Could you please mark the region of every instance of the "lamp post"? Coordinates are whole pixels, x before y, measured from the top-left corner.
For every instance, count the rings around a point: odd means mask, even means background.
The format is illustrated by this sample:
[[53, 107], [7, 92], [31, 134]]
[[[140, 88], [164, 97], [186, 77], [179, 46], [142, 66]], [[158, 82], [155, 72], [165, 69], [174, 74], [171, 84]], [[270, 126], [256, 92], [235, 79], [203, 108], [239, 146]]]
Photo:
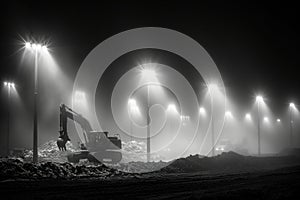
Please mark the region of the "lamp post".
[[8, 157], [10, 154], [10, 112], [11, 102], [10, 97], [11, 99], [11, 88], [15, 88], [15, 84], [12, 82], [4, 82], [4, 84], [7, 88], [8, 95], [7, 98], [8, 103], [7, 114], [7, 138], [6, 136], [7, 142], [6, 140], [7, 144], [7, 146], [6, 153]]
[[293, 110], [295, 109], [295, 105], [294, 103], [290, 103], [289, 105], [289, 109], [290, 123], [290, 148], [292, 148], [293, 144]]
[[256, 97], [257, 105], [257, 126], [258, 142], [258, 155], [261, 155], [261, 147], [260, 134], [261, 136], [260, 129], [260, 103], [263, 102], [263, 98], [262, 96], [258, 96]]
[[210, 91], [211, 101], [211, 114], [212, 112], [211, 117], [211, 131], [212, 147], [212, 156], [215, 156], [215, 150], [214, 145], [215, 147], [214, 129], [214, 91], [217, 90], [217, 85], [213, 84], [209, 84], [211, 85], [208, 85], [209, 93]]
[[148, 81], [147, 86], [147, 106], [146, 110], [147, 120], [147, 143], [147, 162], [150, 162], [150, 152], [151, 154], [150, 145], [150, 136], [151, 138], [150, 129], [150, 118], [149, 114], [150, 106], [150, 87], [149, 82], [150, 82], [155, 79], [156, 79], [156, 74], [155, 70], [154, 70], [150, 68], [143, 68], [141, 72], [142, 72], [142, 76], [145, 81]]
[[34, 163], [38, 162], [38, 109], [37, 105], [38, 101], [38, 61], [41, 50], [47, 50], [47, 47], [44, 45], [33, 43], [26, 42], [25, 44], [25, 48], [33, 50], [35, 56], [34, 81], [34, 106], [33, 119], [34, 117], [33, 124], [33, 161]]

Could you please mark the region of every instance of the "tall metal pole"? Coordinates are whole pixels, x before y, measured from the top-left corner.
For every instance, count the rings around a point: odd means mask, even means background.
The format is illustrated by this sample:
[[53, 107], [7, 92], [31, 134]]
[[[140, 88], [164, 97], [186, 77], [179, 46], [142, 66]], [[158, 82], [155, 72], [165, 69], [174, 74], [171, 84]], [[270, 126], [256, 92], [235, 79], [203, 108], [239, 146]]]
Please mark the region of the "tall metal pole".
[[212, 156], [215, 156], [215, 145], [214, 130], [214, 105], [213, 105], [214, 103], [213, 90], [211, 92], [211, 100], [212, 104], [211, 109], [212, 116], [211, 121], [212, 125], [211, 123], [211, 128], [212, 144]]
[[147, 118], [147, 162], [150, 162], [150, 123], [149, 108], [149, 84], [147, 87], [147, 114], [146, 112]]
[[289, 109], [290, 113], [290, 148], [294, 147], [293, 146], [293, 117], [292, 112], [292, 108], [290, 105]]
[[214, 130], [214, 121], [213, 108], [212, 110], [212, 125], [211, 129], [212, 131], [212, 156], [215, 156], [215, 146], [213, 145], [215, 145]]
[[12, 86], [8, 85], [8, 106], [7, 110], [8, 108], [7, 116], [8, 114], [7, 123], [7, 156], [11, 155], [10, 154], [10, 106], [11, 108], [10, 103], [11, 105], [10, 100], [11, 93], [10, 89], [11, 91], [11, 87]]
[[132, 116], [132, 108], [130, 108], [130, 118], [131, 116], [130, 123], [130, 130], [131, 134], [130, 132], [131, 136], [131, 141], [133, 141], [133, 124], [132, 119], [133, 121]]
[[34, 163], [38, 162], [38, 121], [37, 117], [38, 113], [37, 107], [38, 95], [38, 51], [39, 50], [35, 49], [35, 59], [34, 84], [34, 116], [33, 140], [33, 161]]
[[257, 129], [258, 133], [258, 155], [261, 155], [261, 148], [260, 133], [260, 110], [259, 106], [260, 102], [258, 99], [257, 104], [257, 112], [258, 118], [257, 116], [258, 122], [257, 120], [257, 125], [258, 131]]

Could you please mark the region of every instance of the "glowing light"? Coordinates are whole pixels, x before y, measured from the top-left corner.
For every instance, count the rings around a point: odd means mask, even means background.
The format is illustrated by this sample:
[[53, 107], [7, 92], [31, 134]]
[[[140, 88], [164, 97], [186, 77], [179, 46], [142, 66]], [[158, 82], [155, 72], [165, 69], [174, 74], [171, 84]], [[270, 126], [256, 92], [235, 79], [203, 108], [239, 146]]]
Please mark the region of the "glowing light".
[[25, 44], [25, 48], [27, 49], [31, 49], [39, 51], [44, 50], [42, 51], [47, 51], [48, 49], [46, 45], [39, 44], [27, 42]]
[[249, 121], [251, 120], [251, 116], [250, 113], [247, 113], [245, 116], [246, 120], [250, 120]]
[[208, 84], [208, 88], [210, 92], [217, 90], [218, 90], [218, 86], [216, 84], [212, 83], [213, 84]]
[[141, 71], [143, 79], [150, 80], [156, 79], [156, 75], [157, 77], [155, 70], [150, 68], [143, 68]]
[[175, 105], [176, 104], [169, 104], [167, 109], [168, 110], [166, 111], [173, 112], [177, 113], [177, 109]]
[[233, 117], [231, 112], [230, 111], [226, 111], [225, 113], [225, 117], [230, 118], [232, 118]]
[[199, 108], [199, 112], [201, 115], [205, 115], [206, 114], [206, 110], [202, 107]]
[[296, 109], [295, 104], [294, 103], [290, 103], [289, 105], [292, 109]]
[[26, 42], [25, 44], [25, 48], [27, 48], [27, 49], [31, 48], [31, 43], [30, 42]]
[[48, 47], [44, 45], [42, 47], [43, 52], [44, 51], [48, 51]]
[[37, 50], [41, 50], [42, 46], [41, 44], [37, 44], [36, 47]]
[[264, 117], [263, 120], [264, 122], [268, 123], [269, 122], [269, 118], [268, 117]]
[[133, 114], [137, 115], [138, 114], [139, 116], [140, 112], [138, 105], [137, 107], [136, 100], [134, 99], [129, 99], [128, 102], [129, 110], [130, 114]]
[[136, 100], [134, 99], [130, 99], [129, 98], [128, 103], [130, 106], [136, 105]]
[[181, 121], [189, 121], [190, 120], [190, 116], [181, 115], [180, 118]]
[[10, 88], [15, 88], [15, 83], [11, 82], [6, 82], [5, 80], [4, 85]]
[[278, 118], [276, 121], [277, 121], [278, 123], [282, 121]]
[[259, 102], [263, 102], [264, 100], [262, 96], [258, 95], [256, 98], [256, 101]]

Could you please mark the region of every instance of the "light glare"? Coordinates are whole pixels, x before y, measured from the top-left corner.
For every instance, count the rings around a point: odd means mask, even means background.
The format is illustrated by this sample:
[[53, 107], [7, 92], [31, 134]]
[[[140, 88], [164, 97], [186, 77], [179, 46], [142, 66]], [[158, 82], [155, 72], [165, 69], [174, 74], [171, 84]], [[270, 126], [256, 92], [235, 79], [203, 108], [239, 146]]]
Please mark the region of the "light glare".
[[199, 108], [199, 112], [201, 115], [205, 115], [206, 113], [205, 109], [202, 107]]
[[289, 106], [294, 109], [296, 108], [294, 103], [290, 103]]
[[27, 49], [31, 48], [31, 43], [30, 42], [26, 42], [25, 44], [25, 48], [27, 48]]
[[134, 99], [130, 99], [129, 98], [128, 103], [130, 106], [136, 105], [136, 100]]
[[36, 46], [37, 50], [41, 50], [42, 46], [41, 44], [37, 44]]
[[245, 117], [247, 120], [251, 120], [251, 116], [250, 113], [247, 113], [245, 116]]
[[226, 117], [231, 118], [232, 118], [232, 114], [231, 111], [226, 111], [225, 114]]
[[259, 95], [256, 97], [256, 101], [261, 102], [263, 102], [263, 97]]
[[172, 112], [176, 112], [177, 114], [177, 109], [175, 105], [176, 104], [169, 104], [167, 110]]

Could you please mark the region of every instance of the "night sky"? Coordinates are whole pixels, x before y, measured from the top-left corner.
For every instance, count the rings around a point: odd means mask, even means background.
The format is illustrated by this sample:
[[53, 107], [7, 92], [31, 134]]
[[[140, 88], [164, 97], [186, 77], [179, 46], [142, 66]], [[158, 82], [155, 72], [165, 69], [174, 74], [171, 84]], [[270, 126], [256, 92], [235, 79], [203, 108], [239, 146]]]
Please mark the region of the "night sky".
[[[88, 1], [63, 3], [50, 1], [39, 1], [35, 2], [21, 1], [1, 5], [1, 35], [0, 39], [1, 59], [0, 77], [2, 82], [6, 80], [13, 80], [17, 85], [19, 95], [28, 114], [27, 118], [31, 117], [33, 90], [33, 67], [30, 72], [22, 66], [21, 53], [17, 52], [22, 46], [22, 39], [32, 37], [49, 41], [55, 60], [61, 66], [62, 70], [70, 80], [74, 80], [77, 70], [86, 56], [93, 48], [104, 40], [113, 35], [132, 28], [152, 26], [173, 29], [191, 37], [206, 49], [220, 70], [228, 94], [235, 103], [241, 106], [250, 107], [253, 103], [256, 93], [262, 93], [267, 99], [268, 104], [275, 113], [281, 113], [286, 109], [290, 100], [299, 103], [300, 95], [298, 86], [300, 85], [299, 74], [299, 32], [298, 28], [299, 8], [294, 4], [283, 1], [279, 3], [242, 3], [202, 3], [198, 4], [166, 2], [160, 2], [148, 1], [144, 3], [132, 3], [96, 4]], [[1, 126], [1, 139], [6, 129], [6, 96], [3, 90], [0, 102]]]

